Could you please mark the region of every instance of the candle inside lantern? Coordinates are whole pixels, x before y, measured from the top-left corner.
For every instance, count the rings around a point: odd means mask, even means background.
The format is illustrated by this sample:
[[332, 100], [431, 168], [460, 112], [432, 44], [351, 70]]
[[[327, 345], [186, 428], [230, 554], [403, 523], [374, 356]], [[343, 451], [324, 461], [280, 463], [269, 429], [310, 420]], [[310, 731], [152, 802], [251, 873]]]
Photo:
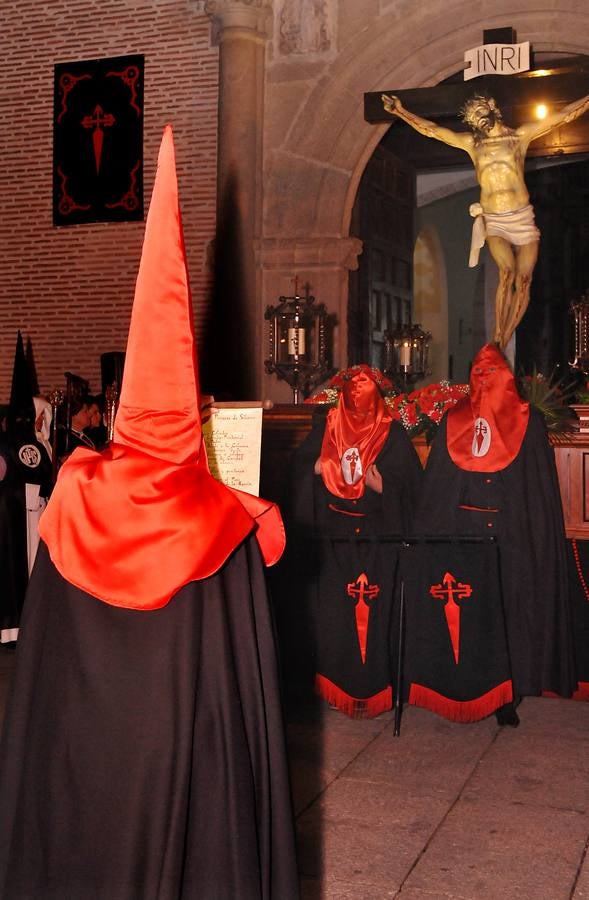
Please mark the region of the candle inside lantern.
[[288, 327], [288, 355], [304, 355], [305, 351], [305, 332], [304, 328]]
[[406, 367], [410, 366], [411, 362], [411, 344], [407, 341], [403, 341], [400, 347], [399, 360], [400, 365]]

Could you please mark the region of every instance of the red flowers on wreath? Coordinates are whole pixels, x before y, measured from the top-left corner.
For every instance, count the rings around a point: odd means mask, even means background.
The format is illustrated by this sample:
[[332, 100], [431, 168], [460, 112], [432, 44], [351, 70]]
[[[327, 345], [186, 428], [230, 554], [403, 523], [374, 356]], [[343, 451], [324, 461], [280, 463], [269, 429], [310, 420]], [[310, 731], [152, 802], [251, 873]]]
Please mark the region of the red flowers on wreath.
[[349, 380], [362, 371], [368, 372], [380, 387], [385, 397], [385, 401], [392, 411], [394, 420], [399, 421], [412, 437], [424, 432], [429, 439], [447, 410], [468, 393], [469, 389], [468, 384], [452, 384], [444, 380], [413, 391], [409, 393], [396, 393], [393, 384], [379, 369], [360, 364], [338, 372], [333, 376], [324, 388], [304, 401], [308, 403], [335, 404], [345, 381]]
[[392, 409], [394, 418], [400, 422], [412, 436], [423, 433], [430, 437], [446, 411], [468, 393], [470, 387], [466, 384], [451, 385], [448, 381], [441, 381], [413, 391], [408, 394], [402, 394], [386, 397], [385, 401]]

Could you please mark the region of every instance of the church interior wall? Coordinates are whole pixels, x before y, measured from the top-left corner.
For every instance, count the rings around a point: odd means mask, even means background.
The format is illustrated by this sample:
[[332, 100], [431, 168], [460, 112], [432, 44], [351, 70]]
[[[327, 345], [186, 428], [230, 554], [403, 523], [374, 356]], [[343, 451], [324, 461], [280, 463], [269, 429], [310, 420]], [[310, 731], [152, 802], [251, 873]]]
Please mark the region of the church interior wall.
[[[98, 388], [98, 354], [124, 347], [143, 230], [143, 223], [101, 224], [56, 228], [51, 223], [51, 140], [53, 64], [60, 62], [143, 52], [146, 62], [144, 154], [145, 200], [149, 200], [161, 130], [168, 119], [175, 127], [180, 188], [198, 336], [207, 301], [211, 276], [208, 260], [215, 227], [218, 76], [218, 52], [204, 0], [101, 0], [100, 5], [83, 0], [45, 2], [4, 0], [1, 42], [4, 64], [0, 80], [6, 111], [0, 123], [3, 176], [0, 185], [2, 256], [0, 260], [0, 401], [7, 399], [16, 329], [32, 340], [41, 386], [44, 391], [61, 382], [66, 369], [78, 372]], [[364, 122], [364, 92], [434, 85], [461, 68], [464, 50], [481, 42], [483, 29], [512, 25], [520, 40], [530, 40], [536, 49], [586, 53], [589, 13], [582, 4], [550, 0], [498, 0], [491, 10], [485, 0], [420, 3], [404, 0], [272, 0], [273, 17], [268, 26], [263, 104], [259, 125], [263, 135], [263, 211], [256, 245], [259, 290], [256, 317], [262, 324], [265, 307], [291, 291], [296, 274], [325, 305], [336, 320], [333, 358], [338, 367], [346, 364], [348, 275], [356, 265], [362, 242], [349, 236], [349, 222], [357, 185], [370, 154], [388, 127]], [[287, 399], [290, 392], [273, 377], [261, 375], [261, 395]], [[266, 344], [253, 364], [262, 373]], [[218, 0], [217, 6], [249, 4], [242, 0]], [[456, 249], [464, 269], [465, 244]]]
[[429, 346], [428, 365], [425, 381], [439, 382], [448, 378], [448, 276], [443, 248], [438, 230], [429, 223], [418, 229], [413, 255], [413, 321], [436, 338]]
[[53, 68], [56, 63], [138, 54], [145, 55], [144, 130], [144, 193], [146, 209], [153, 184], [157, 154], [164, 124], [173, 123], [181, 201], [197, 329], [205, 307], [210, 278], [206, 249], [214, 236], [216, 199], [216, 147], [218, 48], [211, 46], [209, 19], [199, 5], [187, 0], [102, 0], [98, 3], [85, 0], [3, 0], [0, 42], [3, 63], [0, 78], [3, 113], [0, 119], [0, 149], [2, 161], [0, 200], [0, 403], [8, 400], [17, 329], [31, 339], [41, 391], [64, 386], [63, 372], [70, 370], [90, 380], [92, 390], [100, 390], [99, 354], [125, 347], [144, 228], [143, 222], [103, 223], [56, 227], [52, 223], [52, 136]]
[[[484, 29], [512, 26], [519, 41], [529, 40], [537, 52], [585, 53], [589, 14], [583, 5], [545, 0], [512, 3], [500, 0], [490, 9], [487, 3], [452, 0], [447, 3], [422, 4], [398, 1], [362, 3], [362, 15], [354, 2], [317, 2], [313, 6], [330, 9], [334, 16], [335, 56], [332, 43], [327, 50], [297, 48], [297, 52], [281, 53], [276, 49], [276, 28], [268, 49], [265, 109], [265, 181], [264, 236], [287, 247], [290, 240], [306, 234], [310, 254], [313, 246], [336, 240], [345, 241], [349, 233], [349, 217], [359, 180], [370, 154], [389, 126], [367, 124], [362, 116], [364, 92], [433, 86], [462, 68], [464, 50], [482, 43]], [[472, 355], [472, 325], [467, 308], [474, 296], [484, 293], [484, 280], [467, 270], [470, 220], [466, 215], [464, 239], [456, 237], [452, 263], [461, 271], [464, 283], [449, 291], [450, 333], [455, 378], [464, 378]], [[334, 351], [336, 365], [345, 366], [347, 349], [347, 279], [334, 272], [321, 297], [338, 321]], [[263, 304], [274, 302], [285, 280], [296, 272], [315, 285], [319, 280], [317, 269], [305, 266], [305, 254], [291, 255], [291, 274], [285, 262], [279, 278], [273, 276], [272, 250], [266, 259]], [[340, 256], [352, 268], [357, 262], [350, 253]], [[456, 302], [464, 303], [464, 315], [454, 316]], [[266, 390], [276, 390], [269, 383], [273, 376], [266, 378]], [[288, 0], [290, 11], [298, 4]], [[458, 302], [456, 291], [464, 296]], [[456, 209], [462, 218], [464, 209]]]
[[[448, 332], [447, 355], [452, 359], [451, 376], [454, 381], [467, 382], [471, 360], [479, 348], [474, 346], [473, 335], [475, 328], [473, 313], [480, 285], [479, 268], [468, 268], [468, 257], [471, 238], [472, 220], [468, 212], [469, 205], [478, 200], [478, 189], [473, 188], [440, 199], [418, 209], [417, 218], [419, 228], [431, 227], [438, 235], [445, 263], [447, 282], [448, 310]], [[480, 264], [484, 262], [487, 252], [486, 247], [481, 251]], [[432, 338], [432, 346], [436, 341], [435, 332]]]

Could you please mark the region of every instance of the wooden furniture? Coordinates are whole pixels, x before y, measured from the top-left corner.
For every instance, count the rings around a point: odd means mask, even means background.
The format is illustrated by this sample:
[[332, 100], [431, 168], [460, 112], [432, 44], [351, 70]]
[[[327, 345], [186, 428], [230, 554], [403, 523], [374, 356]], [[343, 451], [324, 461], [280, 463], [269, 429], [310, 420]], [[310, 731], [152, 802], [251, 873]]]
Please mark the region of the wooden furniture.
[[278, 404], [270, 409], [264, 409], [263, 416], [260, 486], [260, 497], [280, 503], [283, 495], [293, 453], [311, 430], [315, 407], [309, 404]]
[[563, 440], [553, 441], [562, 501], [566, 535], [570, 539], [589, 540], [589, 433], [572, 433]]

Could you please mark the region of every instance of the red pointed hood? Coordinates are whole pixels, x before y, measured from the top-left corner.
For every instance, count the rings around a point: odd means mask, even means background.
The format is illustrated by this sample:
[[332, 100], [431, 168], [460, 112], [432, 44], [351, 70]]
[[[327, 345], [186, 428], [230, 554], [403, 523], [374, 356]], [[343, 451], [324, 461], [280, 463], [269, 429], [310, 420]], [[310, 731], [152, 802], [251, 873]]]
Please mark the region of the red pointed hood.
[[449, 412], [447, 418], [447, 447], [452, 460], [461, 468], [472, 471], [494, 472], [506, 468], [518, 454], [525, 435], [529, 419], [529, 404], [520, 397], [512, 370], [503, 354], [495, 344], [487, 344], [479, 352], [473, 362], [470, 378], [470, 393]]
[[337, 408], [329, 411], [321, 451], [321, 476], [327, 489], [334, 495], [349, 499], [363, 497], [366, 471], [377, 457], [387, 438], [392, 420], [392, 413], [386, 404], [378, 386], [369, 371], [362, 371], [344, 382]]
[[114, 430], [115, 443], [138, 448], [160, 458], [179, 464], [199, 459], [201, 444], [200, 410], [192, 311], [181, 222], [172, 131], [168, 125], [164, 132], [158, 159], [158, 168], [147, 221], [131, 319], [120, 399]]
[[268, 565], [280, 558], [284, 544], [284, 531], [277, 507], [249, 495], [243, 498], [210, 476], [202, 437], [191, 303], [180, 213], [172, 129], [166, 125], [159, 154], [157, 172], [147, 222], [131, 320], [122, 389], [112, 443], [101, 454], [79, 447], [62, 467], [51, 499], [38, 529], [59, 572], [72, 583], [109, 604], [136, 609], [153, 609], [165, 605], [183, 584], [214, 574], [249, 533], [255, 530]]

